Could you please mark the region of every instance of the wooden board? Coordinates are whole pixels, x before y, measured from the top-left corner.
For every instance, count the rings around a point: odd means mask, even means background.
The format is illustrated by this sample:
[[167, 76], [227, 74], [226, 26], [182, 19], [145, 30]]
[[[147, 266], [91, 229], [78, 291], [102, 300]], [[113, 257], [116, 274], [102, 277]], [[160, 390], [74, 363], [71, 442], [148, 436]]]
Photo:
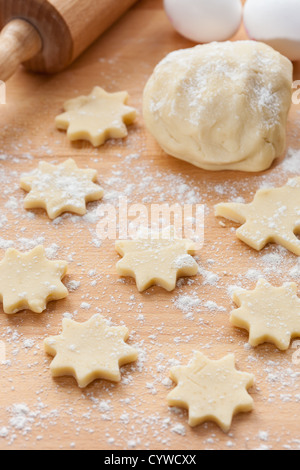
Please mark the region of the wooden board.
[[[229, 323], [229, 314], [233, 307], [228, 290], [233, 284], [253, 289], [258, 274], [262, 274], [276, 285], [296, 278], [298, 261], [296, 257], [274, 246], [267, 247], [261, 254], [255, 252], [237, 240], [231, 222], [222, 228], [213, 213], [213, 204], [241, 196], [248, 202], [262, 185], [279, 185], [295, 174], [300, 174], [300, 160], [295, 157], [278, 163], [268, 172], [253, 175], [233, 172], [213, 173], [205, 172], [165, 155], [144, 128], [141, 114], [126, 140], [111, 142], [97, 150], [84, 143], [70, 144], [65, 135], [54, 129], [54, 118], [61, 110], [64, 100], [90, 92], [93, 86], [100, 85], [109, 91], [128, 90], [131, 96], [130, 104], [140, 109], [143, 88], [155, 65], [170, 51], [193, 45], [174, 32], [163, 11], [161, 0], [143, 0], [135, 7], [63, 74], [48, 77], [28, 74], [22, 70], [8, 82], [7, 105], [1, 107], [0, 126], [1, 233], [0, 238], [1, 258], [9, 245], [24, 250], [40, 241], [60, 259], [70, 260], [67, 282], [74, 281], [81, 284], [67, 299], [51, 304], [45, 313], [38, 315], [26, 312], [13, 316], [0, 315], [0, 345], [6, 352], [6, 362], [0, 365], [0, 437], [0, 449], [214, 449], [299, 448], [300, 366], [293, 358], [295, 348], [281, 354], [273, 346], [264, 345], [254, 350], [245, 347], [248, 337], [245, 332], [233, 329]], [[118, 258], [112, 241], [105, 241], [99, 248], [96, 237], [97, 207], [104, 203], [90, 205], [88, 217], [79, 218], [68, 215], [57, 224], [50, 221], [42, 210], [34, 211], [33, 217], [23, 209], [24, 192], [18, 186], [20, 174], [36, 167], [38, 161], [61, 162], [69, 156], [74, 157], [79, 166], [96, 168], [106, 195], [104, 202], [117, 205], [119, 196], [127, 195], [129, 203], [197, 203], [206, 205], [204, 248], [198, 254], [203, 274], [191, 281], [186, 281], [172, 294], [156, 288], [139, 295], [133, 281], [120, 282], [115, 269]], [[174, 359], [186, 365], [195, 349], [203, 350], [210, 358], [220, 358], [228, 353], [235, 353], [239, 369], [255, 373], [256, 383], [251, 392], [255, 401], [255, 412], [236, 416], [230, 435], [223, 434], [213, 423], [189, 429], [186, 412], [175, 413], [167, 408], [166, 397], [169, 390], [166, 379]], [[141, 349], [139, 364], [124, 367], [122, 383], [115, 385], [102, 381], [96, 382], [83, 391], [79, 390], [72, 378], [52, 379], [49, 370], [50, 358], [45, 355], [42, 343], [46, 336], [60, 333], [62, 317], [68, 311], [79, 321], [86, 321], [93, 313], [100, 312], [115, 323], [125, 322], [132, 334], [129, 342]], [[288, 127], [288, 146], [294, 149], [299, 148], [300, 108], [294, 105], [290, 115]], [[191, 319], [179, 307], [192, 298], [201, 303], [193, 309]], [[242, 29], [236, 38], [246, 37]], [[296, 66], [295, 79], [300, 77]]]

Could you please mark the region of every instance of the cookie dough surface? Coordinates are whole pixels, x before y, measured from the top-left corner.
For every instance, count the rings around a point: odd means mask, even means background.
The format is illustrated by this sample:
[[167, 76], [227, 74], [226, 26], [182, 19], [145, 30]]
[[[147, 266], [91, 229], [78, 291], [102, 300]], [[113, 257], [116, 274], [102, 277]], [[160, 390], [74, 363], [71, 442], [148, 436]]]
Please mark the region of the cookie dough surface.
[[84, 388], [96, 379], [104, 379], [116, 382], [121, 381], [120, 366], [137, 360], [138, 354], [136, 350], [125, 343], [130, 335], [126, 326], [110, 327], [104, 318], [100, 314], [92, 316], [86, 323], [79, 323], [69, 319], [63, 319], [63, 331], [61, 335], [53, 337], [47, 338], [44, 343], [45, 350], [49, 355], [56, 356], [50, 366], [53, 377], [72, 376], [76, 379], [80, 388]]
[[296, 255], [300, 256], [300, 241], [296, 235], [300, 233], [300, 178], [298, 177], [289, 181], [286, 186], [279, 188], [272, 188], [260, 190], [256, 193], [255, 197], [252, 203], [248, 204], [230, 203], [224, 203], [216, 205], [215, 210], [215, 215], [243, 224], [236, 232], [238, 238], [251, 247], [259, 251], [263, 249], [268, 243], [276, 243], [284, 247]]
[[248, 291], [241, 289], [234, 292], [233, 299], [236, 304], [241, 307], [231, 313], [231, 322], [234, 326], [248, 330], [250, 332], [249, 343], [255, 347], [263, 343], [268, 342], [275, 344], [281, 350], [286, 350], [290, 347], [291, 338], [300, 337], [300, 300], [297, 294], [297, 285], [294, 283], [288, 283], [280, 287], [274, 287], [263, 279], [258, 281], [255, 291]]
[[95, 87], [89, 96], [81, 96], [67, 101], [64, 105], [65, 112], [56, 118], [56, 127], [61, 130], [67, 130], [68, 137], [71, 141], [82, 140], [86, 140], [96, 147], [103, 145], [109, 138], [123, 138], [128, 135], [127, 126], [133, 123], [137, 115], [136, 109], [127, 106], [129, 96], [127, 92], [109, 93], [99, 87]]
[[103, 195], [103, 191], [98, 185], [94, 184], [97, 179], [97, 171], [90, 169], [79, 169], [73, 159], [69, 159], [59, 165], [54, 165], [41, 161], [38, 168], [31, 173], [21, 178], [20, 183], [21, 188], [30, 193], [26, 197], [24, 203], [25, 209], [29, 209], [42, 208], [46, 209], [49, 218], [54, 219], [65, 212], [70, 212], [82, 215], [86, 214], [86, 203], [102, 199]]
[[171, 53], [157, 66], [144, 91], [144, 116], [147, 127], [166, 153], [207, 170], [237, 170], [255, 172], [269, 168], [275, 159], [283, 155], [286, 143], [286, 122], [291, 103], [293, 68], [291, 62], [267, 45], [251, 41], [238, 41], [236, 42], [213, 43]]
[[4, 312], [8, 314], [13, 314], [25, 309], [29, 309], [36, 313], [40, 313], [44, 311], [49, 301], [63, 299], [68, 295], [68, 290], [60, 280], [67, 274], [67, 263], [63, 261], [51, 261], [46, 258], [44, 246], [39, 246], [27, 253], [21, 253], [14, 249], [9, 249], [5, 254], [4, 258], [0, 263], [0, 298], [3, 303]]
[[116, 241], [116, 250], [123, 258], [117, 265], [117, 271], [120, 276], [129, 276], [135, 278], [138, 290], [142, 292], [154, 285], [162, 287], [168, 291], [171, 291], [175, 289], [178, 278], [186, 276], [195, 276], [198, 272], [199, 266], [191, 255], [195, 254], [195, 246], [192, 241], [185, 239], [178, 239], [173, 231], [171, 231], [171, 237], [166, 239], [164, 233], [151, 233], [149, 238], [123, 241]]
[[173, 367], [170, 374], [171, 378], [177, 385], [168, 395], [168, 405], [189, 409], [189, 424], [193, 427], [205, 422], [210, 421], [216, 422], [224, 432], [229, 432], [232, 421], [234, 415], [240, 412], [250, 412], [253, 408], [253, 400], [246, 390], [254, 384], [254, 377], [250, 374], [237, 371], [235, 367], [235, 359], [234, 355], [229, 355], [218, 361], [210, 360], [201, 353], [196, 351], [193, 359], [188, 366]]

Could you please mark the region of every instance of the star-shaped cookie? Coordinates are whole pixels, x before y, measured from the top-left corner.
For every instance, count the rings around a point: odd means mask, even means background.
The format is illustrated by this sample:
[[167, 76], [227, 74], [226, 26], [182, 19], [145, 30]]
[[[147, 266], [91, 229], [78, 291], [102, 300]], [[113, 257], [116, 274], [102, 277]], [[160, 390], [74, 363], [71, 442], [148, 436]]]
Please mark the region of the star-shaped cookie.
[[14, 249], [9, 249], [5, 254], [4, 258], [0, 263], [0, 298], [3, 303], [4, 312], [8, 314], [13, 314], [25, 309], [28, 309], [36, 313], [40, 313], [44, 311], [49, 301], [63, 299], [68, 295], [68, 290], [60, 280], [67, 274], [67, 263], [63, 261], [51, 261], [46, 258], [45, 250], [43, 246], [38, 246], [31, 251], [26, 253], [21, 253]]
[[229, 355], [218, 361], [209, 360], [200, 352], [195, 352], [194, 357], [188, 366], [176, 367], [172, 367], [170, 376], [177, 385], [168, 395], [168, 405], [184, 408], [189, 410], [189, 425], [193, 427], [205, 422], [210, 421], [216, 422], [222, 429], [225, 433], [229, 431], [232, 423], [233, 416], [240, 412], [250, 412], [253, 408], [253, 400], [247, 391], [254, 383], [254, 377], [250, 374], [237, 371], [235, 367], [235, 359], [234, 355]]
[[300, 241], [296, 235], [300, 233], [300, 178], [298, 177], [288, 182], [286, 186], [279, 188], [258, 190], [252, 203], [248, 204], [240, 204], [234, 203], [216, 205], [216, 216], [221, 216], [244, 225], [237, 230], [237, 237], [251, 247], [259, 251], [263, 249], [268, 243], [276, 243], [286, 248], [300, 257]]
[[[149, 234], [147, 238], [136, 239], [116, 242], [116, 251], [124, 258], [117, 263], [117, 271], [120, 276], [129, 276], [135, 278], [138, 290], [142, 292], [154, 285], [162, 287], [168, 291], [171, 291], [175, 289], [178, 278], [186, 276], [195, 276], [198, 272], [199, 266], [191, 255], [195, 254], [195, 246], [193, 242], [189, 240], [176, 238], [174, 230], [158, 233], [153, 232]], [[165, 233], [169, 233], [169, 237], [165, 238]]]
[[125, 343], [129, 336], [128, 329], [124, 326], [114, 327], [110, 327], [102, 316], [98, 314], [93, 316], [86, 323], [79, 323], [69, 319], [63, 319], [63, 331], [61, 335], [49, 338], [45, 340], [44, 344], [46, 352], [55, 357], [50, 366], [53, 377], [72, 376], [76, 379], [80, 388], [84, 388], [97, 379], [104, 379], [116, 382], [121, 381], [120, 366], [137, 360], [138, 354], [136, 350]]
[[92, 169], [79, 169], [73, 159], [69, 159], [58, 165], [54, 165], [44, 162], [39, 162], [39, 167], [28, 175], [22, 177], [20, 181], [21, 188], [30, 193], [26, 197], [24, 203], [25, 209], [45, 208], [50, 219], [54, 219], [65, 212], [70, 212], [82, 215], [87, 213], [86, 203], [102, 199], [103, 195], [103, 191], [99, 185], [93, 183], [97, 180], [97, 171]]
[[249, 343], [254, 347], [266, 342], [274, 343], [281, 350], [288, 350], [292, 338], [300, 337], [300, 300], [297, 294], [297, 285], [294, 283], [287, 283], [280, 287], [274, 287], [265, 280], [261, 278], [258, 282], [255, 290], [251, 291], [240, 289], [234, 292], [233, 297], [234, 302], [240, 307], [232, 312], [231, 317], [231, 322], [234, 326], [248, 330], [250, 332]]
[[56, 117], [56, 128], [67, 131], [68, 138], [72, 141], [81, 140], [86, 140], [96, 147], [100, 146], [106, 142], [109, 138], [123, 138], [128, 135], [127, 126], [133, 123], [136, 119], [137, 113], [134, 108], [127, 106], [129, 97], [128, 92], [108, 93], [103, 89], [99, 87], [95, 87], [89, 96], [82, 96], [68, 101], [63, 105], [66, 112]]

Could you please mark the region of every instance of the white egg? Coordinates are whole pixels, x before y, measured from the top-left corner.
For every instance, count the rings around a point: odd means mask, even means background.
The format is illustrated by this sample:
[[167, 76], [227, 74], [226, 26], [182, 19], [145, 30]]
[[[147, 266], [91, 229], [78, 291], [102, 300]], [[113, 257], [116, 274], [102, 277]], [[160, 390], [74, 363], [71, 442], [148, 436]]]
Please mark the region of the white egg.
[[181, 34], [187, 38], [198, 43], [205, 43], [215, 41], [224, 41], [231, 38], [237, 31], [240, 26], [242, 18], [242, 7], [241, 0], [164, 0], [165, 10], [176, 30]]
[[292, 60], [300, 60], [300, 0], [247, 0], [244, 11], [244, 23], [250, 38], [264, 42], [268, 44]]

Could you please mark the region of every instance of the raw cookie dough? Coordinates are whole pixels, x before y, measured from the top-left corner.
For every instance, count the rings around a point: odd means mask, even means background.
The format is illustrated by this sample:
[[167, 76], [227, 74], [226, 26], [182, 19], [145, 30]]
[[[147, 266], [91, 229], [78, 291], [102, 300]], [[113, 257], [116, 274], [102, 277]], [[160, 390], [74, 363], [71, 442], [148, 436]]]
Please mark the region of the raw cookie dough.
[[171, 53], [157, 66], [144, 91], [144, 116], [147, 127], [166, 153], [207, 170], [238, 170], [252, 172], [262, 171], [270, 167], [275, 159], [283, 155], [286, 144], [286, 127], [287, 117], [291, 104], [293, 67], [290, 61], [265, 44], [249, 41], [213, 43]]
[[63, 261], [51, 261], [46, 258], [44, 246], [38, 246], [31, 251], [23, 254], [13, 248], [6, 251], [4, 258], [0, 263], [0, 298], [3, 303], [3, 309], [6, 314], [13, 314], [25, 309], [29, 309], [36, 313], [40, 313], [45, 310], [48, 302], [65, 298], [68, 294], [68, 290], [60, 280], [67, 274], [67, 263]]
[[137, 114], [136, 109], [126, 106], [129, 96], [127, 92], [109, 93], [99, 87], [95, 87], [89, 96], [82, 96], [68, 101], [63, 105], [66, 112], [56, 117], [56, 128], [67, 131], [68, 138], [72, 141], [81, 140], [86, 140], [96, 147], [103, 145], [110, 138], [125, 138], [128, 134], [126, 125], [130, 125], [135, 121]]
[[92, 316], [86, 323], [80, 323], [67, 319], [63, 319], [63, 331], [61, 335], [53, 337], [47, 338], [44, 343], [45, 351], [49, 354], [55, 357], [50, 366], [53, 377], [72, 376], [76, 379], [80, 388], [84, 388], [96, 379], [104, 379], [116, 382], [121, 381], [120, 366], [137, 360], [138, 354], [136, 350], [125, 343], [129, 336], [128, 329], [124, 326], [114, 327], [110, 327], [104, 318], [100, 314]]
[[97, 179], [97, 171], [90, 169], [80, 170], [73, 159], [69, 159], [57, 166], [44, 162], [39, 162], [39, 167], [29, 174], [21, 178], [20, 183], [21, 188], [30, 193], [26, 197], [24, 203], [25, 209], [45, 208], [50, 219], [54, 219], [65, 212], [72, 212], [81, 215], [87, 214], [86, 203], [102, 199], [103, 195], [103, 191], [100, 187], [94, 183]]
[[295, 234], [300, 234], [300, 178], [298, 177], [289, 181], [286, 186], [279, 188], [274, 188], [259, 190], [256, 194], [252, 203], [248, 204], [233, 203], [219, 204], [215, 206], [215, 215], [223, 217], [238, 223], [244, 224], [236, 232], [238, 238], [251, 247], [259, 251], [263, 249], [268, 243], [277, 243], [300, 257], [300, 241]]
[[168, 405], [189, 409], [189, 425], [193, 427], [208, 421], [216, 422], [222, 429], [225, 433], [229, 431], [232, 423], [233, 416], [240, 412], [250, 412], [253, 408], [253, 400], [246, 390], [254, 384], [254, 376], [250, 374], [237, 371], [235, 367], [235, 359], [234, 355], [229, 355], [218, 361], [210, 360], [204, 356], [201, 352], [195, 352], [194, 357], [188, 366], [172, 367], [170, 377], [178, 385], [168, 395]]
[[281, 350], [288, 350], [292, 338], [300, 337], [300, 300], [297, 294], [297, 285], [294, 283], [287, 283], [278, 288], [274, 287], [265, 280], [262, 279], [258, 281], [255, 291], [250, 291], [239, 289], [233, 293], [233, 300], [240, 308], [232, 312], [231, 317], [231, 322], [234, 326], [248, 330], [250, 332], [249, 343], [255, 347], [263, 343], [268, 342], [275, 344]]
[[120, 276], [131, 276], [136, 280], [137, 288], [141, 293], [150, 287], [156, 285], [162, 287], [168, 291], [171, 291], [175, 289], [178, 278], [186, 276], [195, 276], [198, 272], [199, 266], [191, 255], [195, 254], [195, 246], [192, 241], [185, 239], [177, 239], [175, 233], [171, 230], [169, 238], [165, 238], [164, 233], [150, 233], [149, 237], [145, 239], [128, 240], [116, 242], [116, 250], [123, 258], [117, 265], [117, 271]]

